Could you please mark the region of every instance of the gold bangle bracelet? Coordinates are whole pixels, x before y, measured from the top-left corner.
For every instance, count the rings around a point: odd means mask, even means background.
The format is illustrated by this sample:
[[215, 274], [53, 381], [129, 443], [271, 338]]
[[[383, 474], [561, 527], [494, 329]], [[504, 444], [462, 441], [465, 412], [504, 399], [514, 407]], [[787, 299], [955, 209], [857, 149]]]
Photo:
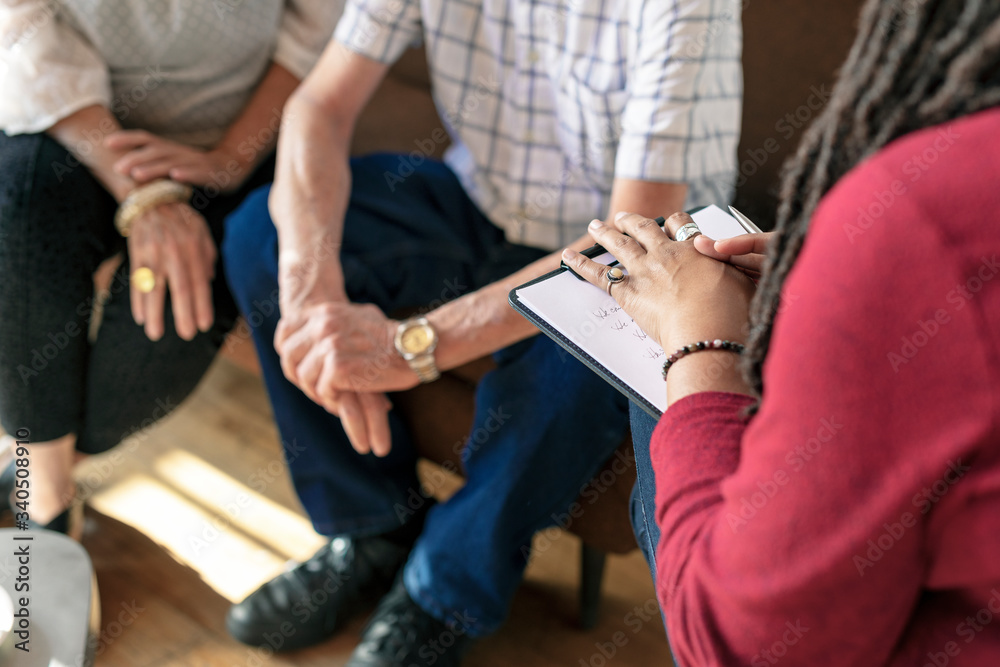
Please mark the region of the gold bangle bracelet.
[[130, 235], [132, 226], [135, 220], [144, 213], [162, 204], [189, 201], [193, 191], [191, 187], [171, 180], [160, 180], [135, 188], [126, 198], [119, 207], [115, 215], [114, 223], [121, 236], [126, 237]]

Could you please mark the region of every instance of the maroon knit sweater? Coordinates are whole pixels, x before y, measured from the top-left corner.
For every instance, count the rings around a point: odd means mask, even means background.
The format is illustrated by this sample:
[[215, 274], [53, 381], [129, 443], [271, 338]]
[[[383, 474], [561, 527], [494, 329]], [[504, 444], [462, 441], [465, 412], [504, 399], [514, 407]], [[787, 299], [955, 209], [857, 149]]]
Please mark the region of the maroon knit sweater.
[[657, 483], [657, 518], [663, 536], [658, 549], [658, 591], [673, 648], [682, 667], [711, 665], [1000, 666], [1000, 184], [1000, 108], [899, 139], [847, 175], [821, 202], [799, 261], [788, 280], [765, 369], [765, 394], [759, 414], [748, 423], [741, 414], [751, 400], [735, 394], [702, 392], [670, 406], [655, 431], [651, 448]]

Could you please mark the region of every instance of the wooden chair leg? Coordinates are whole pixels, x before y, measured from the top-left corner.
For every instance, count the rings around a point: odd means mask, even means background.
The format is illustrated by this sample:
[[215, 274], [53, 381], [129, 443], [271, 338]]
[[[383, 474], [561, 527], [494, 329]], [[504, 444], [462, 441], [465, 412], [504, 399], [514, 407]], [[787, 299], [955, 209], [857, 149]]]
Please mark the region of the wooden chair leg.
[[606, 553], [582, 542], [581, 549], [580, 615], [580, 624], [583, 629], [589, 630], [595, 627], [597, 623], [600, 609], [601, 589], [606, 559]]

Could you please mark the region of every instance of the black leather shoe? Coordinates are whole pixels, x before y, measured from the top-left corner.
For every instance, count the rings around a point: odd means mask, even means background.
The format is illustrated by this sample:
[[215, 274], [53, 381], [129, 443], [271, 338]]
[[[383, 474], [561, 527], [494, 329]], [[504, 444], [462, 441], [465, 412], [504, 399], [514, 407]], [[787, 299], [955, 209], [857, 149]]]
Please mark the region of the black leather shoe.
[[411, 546], [402, 546], [382, 537], [376, 536], [363, 538], [335, 538], [304, 563], [266, 583], [244, 600], [230, 608], [226, 622], [229, 633], [236, 639], [246, 644], [270, 648], [275, 651], [300, 649], [316, 644], [330, 637], [355, 614], [386, 593], [409, 553]]
[[452, 629], [426, 612], [413, 601], [407, 592], [400, 577], [389, 593], [383, 598], [364, 631], [361, 641], [345, 667], [458, 667], [474, 640], [467, 635], [467, 628], [461, 625], [461, 621]]

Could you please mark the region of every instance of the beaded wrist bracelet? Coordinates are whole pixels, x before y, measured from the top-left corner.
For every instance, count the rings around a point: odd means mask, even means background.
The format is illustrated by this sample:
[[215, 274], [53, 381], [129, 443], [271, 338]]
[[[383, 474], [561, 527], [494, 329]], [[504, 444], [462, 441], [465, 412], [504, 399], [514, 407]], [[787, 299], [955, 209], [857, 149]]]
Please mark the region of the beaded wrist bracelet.
[[742, 344], [733, 342], [726, 340], [716, 339], [712, 341], [707, 340], [687, 345], [677, 350], [667, 358], [662, 367], [662, 376], [665, 381], [670, 367], [683, 357], [696, 352], [708, 350], [721, 350], [730, 351], [741, 355], [746, 347]]

